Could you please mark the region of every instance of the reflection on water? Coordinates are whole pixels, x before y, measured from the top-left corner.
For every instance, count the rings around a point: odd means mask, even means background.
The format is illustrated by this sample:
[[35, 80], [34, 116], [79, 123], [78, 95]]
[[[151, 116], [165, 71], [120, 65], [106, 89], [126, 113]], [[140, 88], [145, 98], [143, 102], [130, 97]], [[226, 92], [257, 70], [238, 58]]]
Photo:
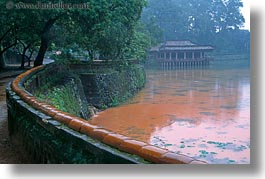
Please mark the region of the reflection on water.
[[97, 117], [93, 118], [91, 122], [111, 130], [160, 147], [165, 148], [177, 153], [181, 153], [210, 163], [250, 163], [250, 81], [248, 69], [225, 69], [221, 70], [205, 69], [195, 69], [193, 70], [153, 71], [147, 71], [147, 83], [145, 88], [134, 98], [127, 103], [119, 107], [109, 109], [100, 113]]

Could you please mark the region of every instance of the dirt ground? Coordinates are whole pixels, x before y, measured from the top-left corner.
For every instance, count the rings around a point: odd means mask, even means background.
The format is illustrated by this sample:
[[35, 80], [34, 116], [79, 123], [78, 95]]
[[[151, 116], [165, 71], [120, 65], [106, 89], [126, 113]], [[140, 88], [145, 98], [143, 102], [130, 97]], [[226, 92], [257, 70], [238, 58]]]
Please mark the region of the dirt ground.
[[22, 159], [22, 155], [21, 155], [20, 151], [17, 150], [15, 146], [13, 146], [10, 140], [8, 133], [7, 111], [6, 102], [6, 97], [5, 90], [7, 83], [13, 79], [15, 77], [11, 77], [3, 78], [4, 77], [0, 78], [0, 164], [19, 164], [26, 163], [24, 159]]

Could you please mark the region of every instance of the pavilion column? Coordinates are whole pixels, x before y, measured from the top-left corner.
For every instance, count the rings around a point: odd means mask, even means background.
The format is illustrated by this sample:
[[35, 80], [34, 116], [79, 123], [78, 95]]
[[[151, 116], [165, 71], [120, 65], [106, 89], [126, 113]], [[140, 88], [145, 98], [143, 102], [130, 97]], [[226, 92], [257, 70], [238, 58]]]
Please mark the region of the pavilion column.
[[202, 52], [200, 52], [200, 58], [203, 58]]
[[184, 59], [186, 59], [186, 52], [184, 52]]
[[172, 57], [172, 52], [169, 52], [169, 58], [171, 61]]
[[192, 52], [192, 59], [194, 59], [194, 52]]

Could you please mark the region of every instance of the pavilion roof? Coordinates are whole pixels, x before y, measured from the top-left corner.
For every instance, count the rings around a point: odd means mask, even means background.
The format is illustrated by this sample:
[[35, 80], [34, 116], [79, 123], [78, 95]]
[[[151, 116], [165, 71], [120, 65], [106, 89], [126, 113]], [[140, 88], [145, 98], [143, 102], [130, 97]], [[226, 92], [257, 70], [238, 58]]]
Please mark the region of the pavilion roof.
[[193, 43], [190, 41], [186, 40], [184, 41], [167, 41], [155, 47], [153, 47], [149, 50], [152, 52], [157, 51], [162, 51], [160, 50], [167, 51], [194, 51], [199, 50], [210, 51], [215, 49], [212, 46], [200, 45]]
[[169, 46], [171, 47], [172, 46], [176, 47], [175, 46], [181, 47], [179, 46], [193, 46], [197, 45], [195, 44], [190, 41], [167, 41], [163, 43], [162, 46], [170, 47]]
[[160, 45], [153, 47], [148, 51], [152, 51], [151, 52], [159, 51], [159, 49], [161, 45], [160, 43]]
[[173, 51], [187, 51], [192, 50], [190, 51], [203, 50], [208, 51], [209, 49], [209, 51], [214, 49], [213, 47], [209, 46], [186, 46], [188, 47], [182, 46], [184, 47], [164, 47], [160, 48], [160, 50]]

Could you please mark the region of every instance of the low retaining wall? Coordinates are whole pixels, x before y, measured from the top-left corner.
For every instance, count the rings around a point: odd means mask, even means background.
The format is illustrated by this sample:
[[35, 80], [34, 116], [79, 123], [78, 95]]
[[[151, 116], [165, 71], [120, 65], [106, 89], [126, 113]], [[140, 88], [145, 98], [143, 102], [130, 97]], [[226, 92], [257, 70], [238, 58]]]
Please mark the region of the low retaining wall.
[[26, 149], [30, 156], [33, 162], [38, 163], [157, 163], [180, 164], [203, 164], [205, 163], [183, 155], [170, 152], [168, 150], [159, 148], [143, 142], [134, 140], [122, 135], [113, 132], [98, 126], [93, 125], [83, 119], [59, 110], [52, 106], [38, 101], [29, 91], [25, 90], [24, 84], [34, 76], [34, 82], [41, 83], [38, 76], [46, 66], [41, 66], [30, 70], [20, 75], [11, 83], [7, 89], [8, 121], [9, 132], [12, 140], [17, 145]]
[[88, 102], [93, 106], [99, 109], [104, 109], [110, 107], [116, 106], [123, 102], [137, 93], [141, 89], [144, 87], [145, 81], [145, 73], [143, 68], [136, 68], [136, 67], [129, 70], [124, 70], [120, 72], [116, 71], [111, 72], [107, 73], [99, 73], [95, 74], [81, 73], [79, 77], [82, 83], [84, 93]]

